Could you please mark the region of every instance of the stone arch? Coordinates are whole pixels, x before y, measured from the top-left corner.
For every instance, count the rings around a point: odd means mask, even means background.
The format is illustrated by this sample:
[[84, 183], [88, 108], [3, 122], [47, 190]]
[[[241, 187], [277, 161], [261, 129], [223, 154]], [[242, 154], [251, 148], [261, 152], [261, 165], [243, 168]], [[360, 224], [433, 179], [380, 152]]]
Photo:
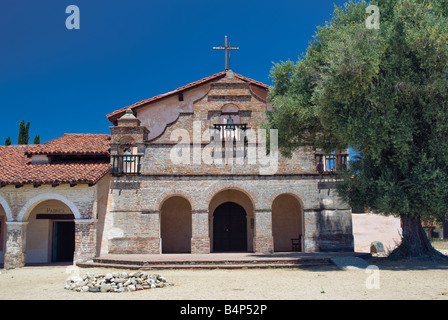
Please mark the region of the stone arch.
[[[56, 193], [42, 193], [28, 200], [18, 214], [17, 221], [27, 223], [25, 234], [27, 240], [25, 250], [27, 263], [45, 263], [52, 262], [73, 261], [76, 248], [76, 220], [82, 220], [79, 210], [75, 204], [64, 196]], [[46, 211], [45, 208], [53, 208], [53, 211]], [[41, 216], [48, 213], [46, 218]], [[37, 217], [40, 213], [41, 217]]]
[[154, 204], [154, 210], [161, 212], [162, 207], [166, 200], [170, 198], [175, 196], [185, 198], [190, 204], [194, 211], [195, 207], [194, 201], [190, 194], [182, 190], [168, 190], [166, 191], [161, 193], [157, 198]]
[[[213, 211], [219, 205], [223, 202], [231, 201], [236, 203], [242, 206], [246, 210], [247, 214], [252, 214], [255, 209], [255, 204], [250, 194], [244, 190], [239, 188], [231, 187], [221, 189], [213, 195], [208, 202], [209, 204], [209, 211]], [[225, 192], [232, 192], [234, 197], [229, 198], [225, 201], [214, 203], [213, 204], [214, 200]], [[243, 198], [237, 198], [239, 194]]]
[[161, 247], [162, 253], [191, 253], [192, 223], [192, 209], [191, 202], [185, 197], [177, 195], [171, 195], [161, 203], [160, 212], [160, 227]]
[[220, 110], [223, 112], [229, 112], [229, 110], [235, 109], [237, 113], [240, 109], [241, 108], [237, 105], [233, 103], [226, 103], [223, 105], [222, 106]]
[[[242, 235], [244, 242], [244, 238], [246, 239], [246, 243], [242, 246], [244, 251], [253, 251], [254, 223], [254, 218], [255, 204], [251, 194], [246, 191], [236, 187], [224, 187], [213, 193], [208, 197], [209, 201], [208, 200], [209, 224], [209, 230], [211, 247], [211, 251], [215, 251], [214, 247], [218, 238], [215, 238], [215, 232], [221, 239], [222, 233], [219, 233], [221, 222], [227, 221], [236, 228], [239, 225], [244, 225], [244, 230], [229, 230], [229, 235]], [[222, 206], [227, 206], [230, 212], [222, 212]], [[233, 218], [239, 219], [237, 225], [231, 222]], [[226, 249], [220, 248], [219, 251], [226, 251]], [[242, 210], [236, 209], [239, 207], [245, 212], [239, 212]], [[233, 248], [237, 251], [240, 251], [240, 249]], [[238, 244], [236, 248], [241, 248]], [[221, 216], [223, 213], [226, 217]], [[217, 216], [218, 212], [220, 216]]]
[[0, 197], [0, 204], [3, 208], [6, 214], [7, 220], [9, 221], [13, 221], [13, 216], [12, 211], [7, 201], [1, 196]]
[[43, 193], [28, 200], [26, 204], [22, 208], [18, 214], [17, 221], [21, 222], [27, 220], [31, 211], [40, 203], [47, 200], [58, 200], [68, 206], [74, 215], [75, 219], [81, 219], [81, 215], [76, 205], [65, 197], [59, 194], [53, 193]]
[[128, 135], [121, 137], [118, 142], [118, 154], [122, 155], [129, 151], [133, 154], [136, 153], [135, 148], [135, 140], [132, 136]]
[[227, 185], [221, 182], [217, 182], [205, 190], [204, 193], [207, 195], [199, 205], [198, 203], [198, 209], [202, 209], [209, 210], [209, 205], [212, 200], [215, 196], [223, 191], [228, 190], [233, 190], [238, 191], [242, 193], [247, 196], [250, 200], [254, 209], [256, 208], [257, 201], [257, 197], [249, 190], [238, 187], [235, 182], [229, 182]]
[[228, 123], [228, 119], [232, 119], [233, 123], [236, 124], [240, 124], [241, 122], [241, 118], [239, 112], [240, 112], [240, 108], [235, 104], [231, 103], [225, 103], [221, 108], [220, 124], [226, 124]]
[[303, 211], [304, 207], [304, 202], [301, 197], [296, 194], [292, 192], [282, 192], [280, 191], [272, 194], [266, 199], [272, 208], [272, 204], [275, 199], [279, 196], [283, 194], [286, 194], [291, 196], [296, 199], [299, 203]]
[[[280, 252], [281, 251], [301, 251], [303, 246], [304, 222], [303, 205], [299, 197], [291, 193], [281, 193], [276, 196], [271, 203], [272, 221], [272, 230], [274, 245], [274, 251]], [[293, 247], [293, 243], [292, 239], [298, 239], [298, 247]]]

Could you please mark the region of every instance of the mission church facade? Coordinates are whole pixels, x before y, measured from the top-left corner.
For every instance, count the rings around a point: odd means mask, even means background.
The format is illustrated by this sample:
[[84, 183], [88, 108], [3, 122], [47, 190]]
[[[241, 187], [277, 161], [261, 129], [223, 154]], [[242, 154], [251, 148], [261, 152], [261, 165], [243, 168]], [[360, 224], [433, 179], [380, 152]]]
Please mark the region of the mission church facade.
[[[208, 254], [216, 252], [249, 252], [266, 254], [289, 251], [317, 252], [328, 251], [354, 251], [351, 208], [339, 200], [334, 189], [333, 171], [347, 164], [349, 154], [326, 155], [311, 147], [300, 148], [288, 159], [279, 154], [274, 159], [259, 151], [263, 145], [258, 130], [266, 119], [266, 112], [276, 110], [268, 101], [268, 85], [226, 70], [167, 93], [137, 103], [107, 115], [111, 123], [110, 134], [69, 134], [40, 145], [0, 147], [0, 261], [8, 268], [19, 267], [27, 263], [44, 263], [68, 260], [83, 262], [107, 254], [149, 254], [184, 253]], [[265, 156], [270, 162], [258, 161]], [[211, 158], [219, 161], [203, 161]]]

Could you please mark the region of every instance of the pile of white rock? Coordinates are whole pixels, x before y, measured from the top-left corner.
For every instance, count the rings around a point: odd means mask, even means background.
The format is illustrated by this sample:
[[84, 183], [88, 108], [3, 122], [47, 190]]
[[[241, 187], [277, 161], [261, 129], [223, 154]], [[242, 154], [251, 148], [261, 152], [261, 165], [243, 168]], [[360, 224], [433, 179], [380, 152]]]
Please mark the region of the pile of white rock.
[[139, 271], [130, 273], [124, 272], [119, 273], [115, 272], [95, 275], [96, 274], [86, 273], [83, 277], [77, 276], [73, 276], [67, 279], [66, 283], [64, 288], [70, 290], [81, 292], [130, 292], [140, 290], [155, 288], [161, 288], [174, 285], [174, 282], [167, 282], [166, 278], [157, 274], [150, 275], [146, 272]]

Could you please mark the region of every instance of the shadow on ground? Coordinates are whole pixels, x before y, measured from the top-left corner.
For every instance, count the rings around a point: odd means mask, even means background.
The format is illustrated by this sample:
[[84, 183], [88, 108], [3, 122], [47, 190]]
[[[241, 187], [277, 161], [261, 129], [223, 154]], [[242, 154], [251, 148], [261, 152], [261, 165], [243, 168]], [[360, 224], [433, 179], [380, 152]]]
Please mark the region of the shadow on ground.
[[412, 270], [448, 270], [448, 261], [421, 259], [417, 258], [409, 259], [404, 259], [396, 260], [385, 257], [372, 257], [365, 260], [371, 265], [376, 265], [381, 270], [401, 271]]

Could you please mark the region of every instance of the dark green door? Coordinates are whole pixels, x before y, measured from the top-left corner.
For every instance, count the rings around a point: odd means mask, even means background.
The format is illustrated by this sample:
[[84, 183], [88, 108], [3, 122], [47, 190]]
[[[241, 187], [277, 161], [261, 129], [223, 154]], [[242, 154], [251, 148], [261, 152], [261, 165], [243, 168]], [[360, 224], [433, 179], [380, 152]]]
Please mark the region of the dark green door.
[[226, 202], [217, 207], [214, 213], [213, 228], [213, 252], [242, 252], [247, 251], [247, 224], [246, 213], [243, 207], [233, 202]]
[[53, 239], [52, 262], [61, 262], [72, 261], [74, 253], [75, 247], [75, 223], [71, 221], [63, 222], [55, 221], [53, 227]]

